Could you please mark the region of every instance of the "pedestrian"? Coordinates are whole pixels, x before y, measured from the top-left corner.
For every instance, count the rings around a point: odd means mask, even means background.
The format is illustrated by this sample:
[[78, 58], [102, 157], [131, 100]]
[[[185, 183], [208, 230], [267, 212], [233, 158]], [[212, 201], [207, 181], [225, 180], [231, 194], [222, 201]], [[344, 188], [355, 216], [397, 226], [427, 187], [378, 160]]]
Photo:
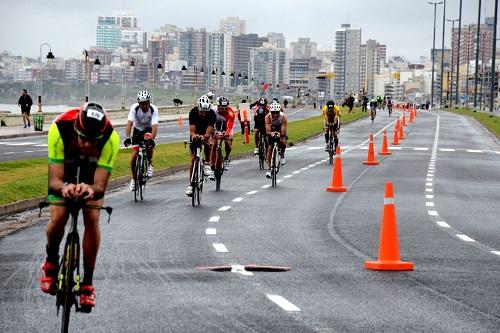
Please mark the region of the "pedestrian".
[[28, 93], [26, 89], [22, 89], [21, 94], [21, 95], [18, 101], [18, 105], [21, 107], [21, 111], [24, 125], [24, 128], [29, 127], [30, 127], [30, 117], [29, 119], [30, 114], [30, 110], [33, 103], [32, 99]]
[[367, 112], [368, 98], [366, 95], [363, 95], [362, 102], [362, 109], [361, 111]]
[[351, 113], [353, 108], [355, 99], [352, 95], [351, 93], [347, 99], [347, 103], [346, 103], [349, 109], [349, 113]]
[[284, 101], [284, 108], [287, 108], [288, 102], [288, 101], [286, 98]]

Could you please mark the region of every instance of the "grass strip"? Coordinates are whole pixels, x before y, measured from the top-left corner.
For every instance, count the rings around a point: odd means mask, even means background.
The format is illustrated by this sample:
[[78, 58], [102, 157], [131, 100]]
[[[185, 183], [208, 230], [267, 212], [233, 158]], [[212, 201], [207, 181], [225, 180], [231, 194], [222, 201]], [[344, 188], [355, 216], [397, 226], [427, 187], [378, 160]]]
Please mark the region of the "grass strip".
[[460, 108], [458, 109], [445, 109], [444, 111], [455, 113], [472, 117], [482, 124], [485, 127], [493, 134], [495, 135], [497, 139], [500, 139], [500, 117], [490, 113], [485, 112], [481, 112], [469, 109]]
[[[47, 194], [48, 172], [47, 158], [36, 158], [36, 159], [2, 162], [0, 164], [0, 205], [11, 203], [16, 201], [42, 197]], [[154, 161], [156, 170], [166, 169], [188, 163], [189, 159], [189, 147], [185, 148], [183, 141], [178, 143], [158, 144], [155, 149]], [[319, 110], [305, 112], [314, 112], [319, 115], [307, 119], [289, 122], [288, 127], [289, 143], [296, 143], [315, 136], [323, 131], [323, 121]], [[128, 175], [130, 171], [130, 149], [121, 149], [116, 160], [111, 179]], [[232, 152], [232, 157], [252, 152], [254, 148], [253, 136], [250, 137], [250, 144], [243, 144], [244, 136], [236, 132], [238, 125], [236, 125]], [[358, 107], [348, 114], [347, 109], [342, 109], [342, 123], [346, 124], [366, 116], [368, 113], [362, 113]]]

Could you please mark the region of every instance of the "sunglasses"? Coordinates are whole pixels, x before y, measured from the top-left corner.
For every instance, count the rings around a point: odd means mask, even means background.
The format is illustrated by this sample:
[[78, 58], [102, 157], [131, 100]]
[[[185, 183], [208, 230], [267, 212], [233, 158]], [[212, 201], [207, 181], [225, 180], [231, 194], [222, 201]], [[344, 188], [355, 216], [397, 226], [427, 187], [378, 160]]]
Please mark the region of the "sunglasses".
[[92, 142], [94, 142], [102, 138], [103, 136], [103, 134], [98, 135], [100, 136], [94, 137], [90, 137], [82, 132], [77, 128], [75, 126], [75, 130], [79, 138], [85, 141]]

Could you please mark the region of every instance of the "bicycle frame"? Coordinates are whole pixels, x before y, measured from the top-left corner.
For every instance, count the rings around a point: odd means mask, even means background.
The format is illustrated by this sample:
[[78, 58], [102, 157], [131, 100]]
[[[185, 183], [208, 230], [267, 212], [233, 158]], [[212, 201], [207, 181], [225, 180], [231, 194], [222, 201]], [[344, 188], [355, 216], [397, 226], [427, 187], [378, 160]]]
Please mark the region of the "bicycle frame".
[[151, 134], [147, 132], [144, 136], [144, 140], [142, 140], [136, 145], [132, 146], [132, 149], [137, 152], [135, 167], [134, 179], [135, 183], [134, 194], [134, 199], [136, 203], [139, 197], [142, 202], [144, 196], [145, 189], [146, 187], [146, 183], [148, 179], [147, 172], [149, 162], [147, 156], [147, 152], [146, 145], [147, 141], [151, 139]]
[[224, 170], [224, 164], [222, 152], [222, 144], [223, 138], [218, 138], [216, 139], [215, 140], [216, 150], [215, 167], [214, 172], [216, 180], [216, 191], [220, 191], [221, 178], [223, 174]]
[[192, 170], [191, 179], [191, 186], [193, 187], [192, 206], [200, 205], [201, 201], [201, 196], [203, 188], [203, 184], [205, 180], [204, 178], [203, 165], [201, 158], [201, 147], [202, 143], [198, 143], [196, 149], [195, 157]]
[[266, 151], [267, 151], [266, 147], [265, 138], [264, 134], [260, 131], [258, 132], [259, 138], [259, 168], [260, 170], [264, 170], [265, 169]]
[[271, 158], [271, 175], [272, 185], [274, 188], [277, 184], [277, 174], [278, 174], [281, 163], [281, 158], [279, 152], [279, 137], [274, 137], [274, 139]]

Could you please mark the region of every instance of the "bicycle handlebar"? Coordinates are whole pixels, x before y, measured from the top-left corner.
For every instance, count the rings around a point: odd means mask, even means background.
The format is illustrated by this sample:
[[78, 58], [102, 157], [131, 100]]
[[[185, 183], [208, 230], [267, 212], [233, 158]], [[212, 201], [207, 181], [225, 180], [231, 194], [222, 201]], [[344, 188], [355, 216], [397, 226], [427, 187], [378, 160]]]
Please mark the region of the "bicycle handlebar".
[[39, 217], [41, 217], [41, 213], [43, 208], [47, 207], [50, 205], [67, 207], [71, 209], [75, 209], [79, 210], [83, 208], [94, 209], [105, 210], [108, 215], [108, 224], [110, 223], [110, 219], [113, 209], [111, 206], [91, 205], [87, 204], [84, 200], [78, 199], [71, 200], [67, 200], [64, 202], [50, 203], [47, 201], [43, 201], [38, 203], [39, 209]]

